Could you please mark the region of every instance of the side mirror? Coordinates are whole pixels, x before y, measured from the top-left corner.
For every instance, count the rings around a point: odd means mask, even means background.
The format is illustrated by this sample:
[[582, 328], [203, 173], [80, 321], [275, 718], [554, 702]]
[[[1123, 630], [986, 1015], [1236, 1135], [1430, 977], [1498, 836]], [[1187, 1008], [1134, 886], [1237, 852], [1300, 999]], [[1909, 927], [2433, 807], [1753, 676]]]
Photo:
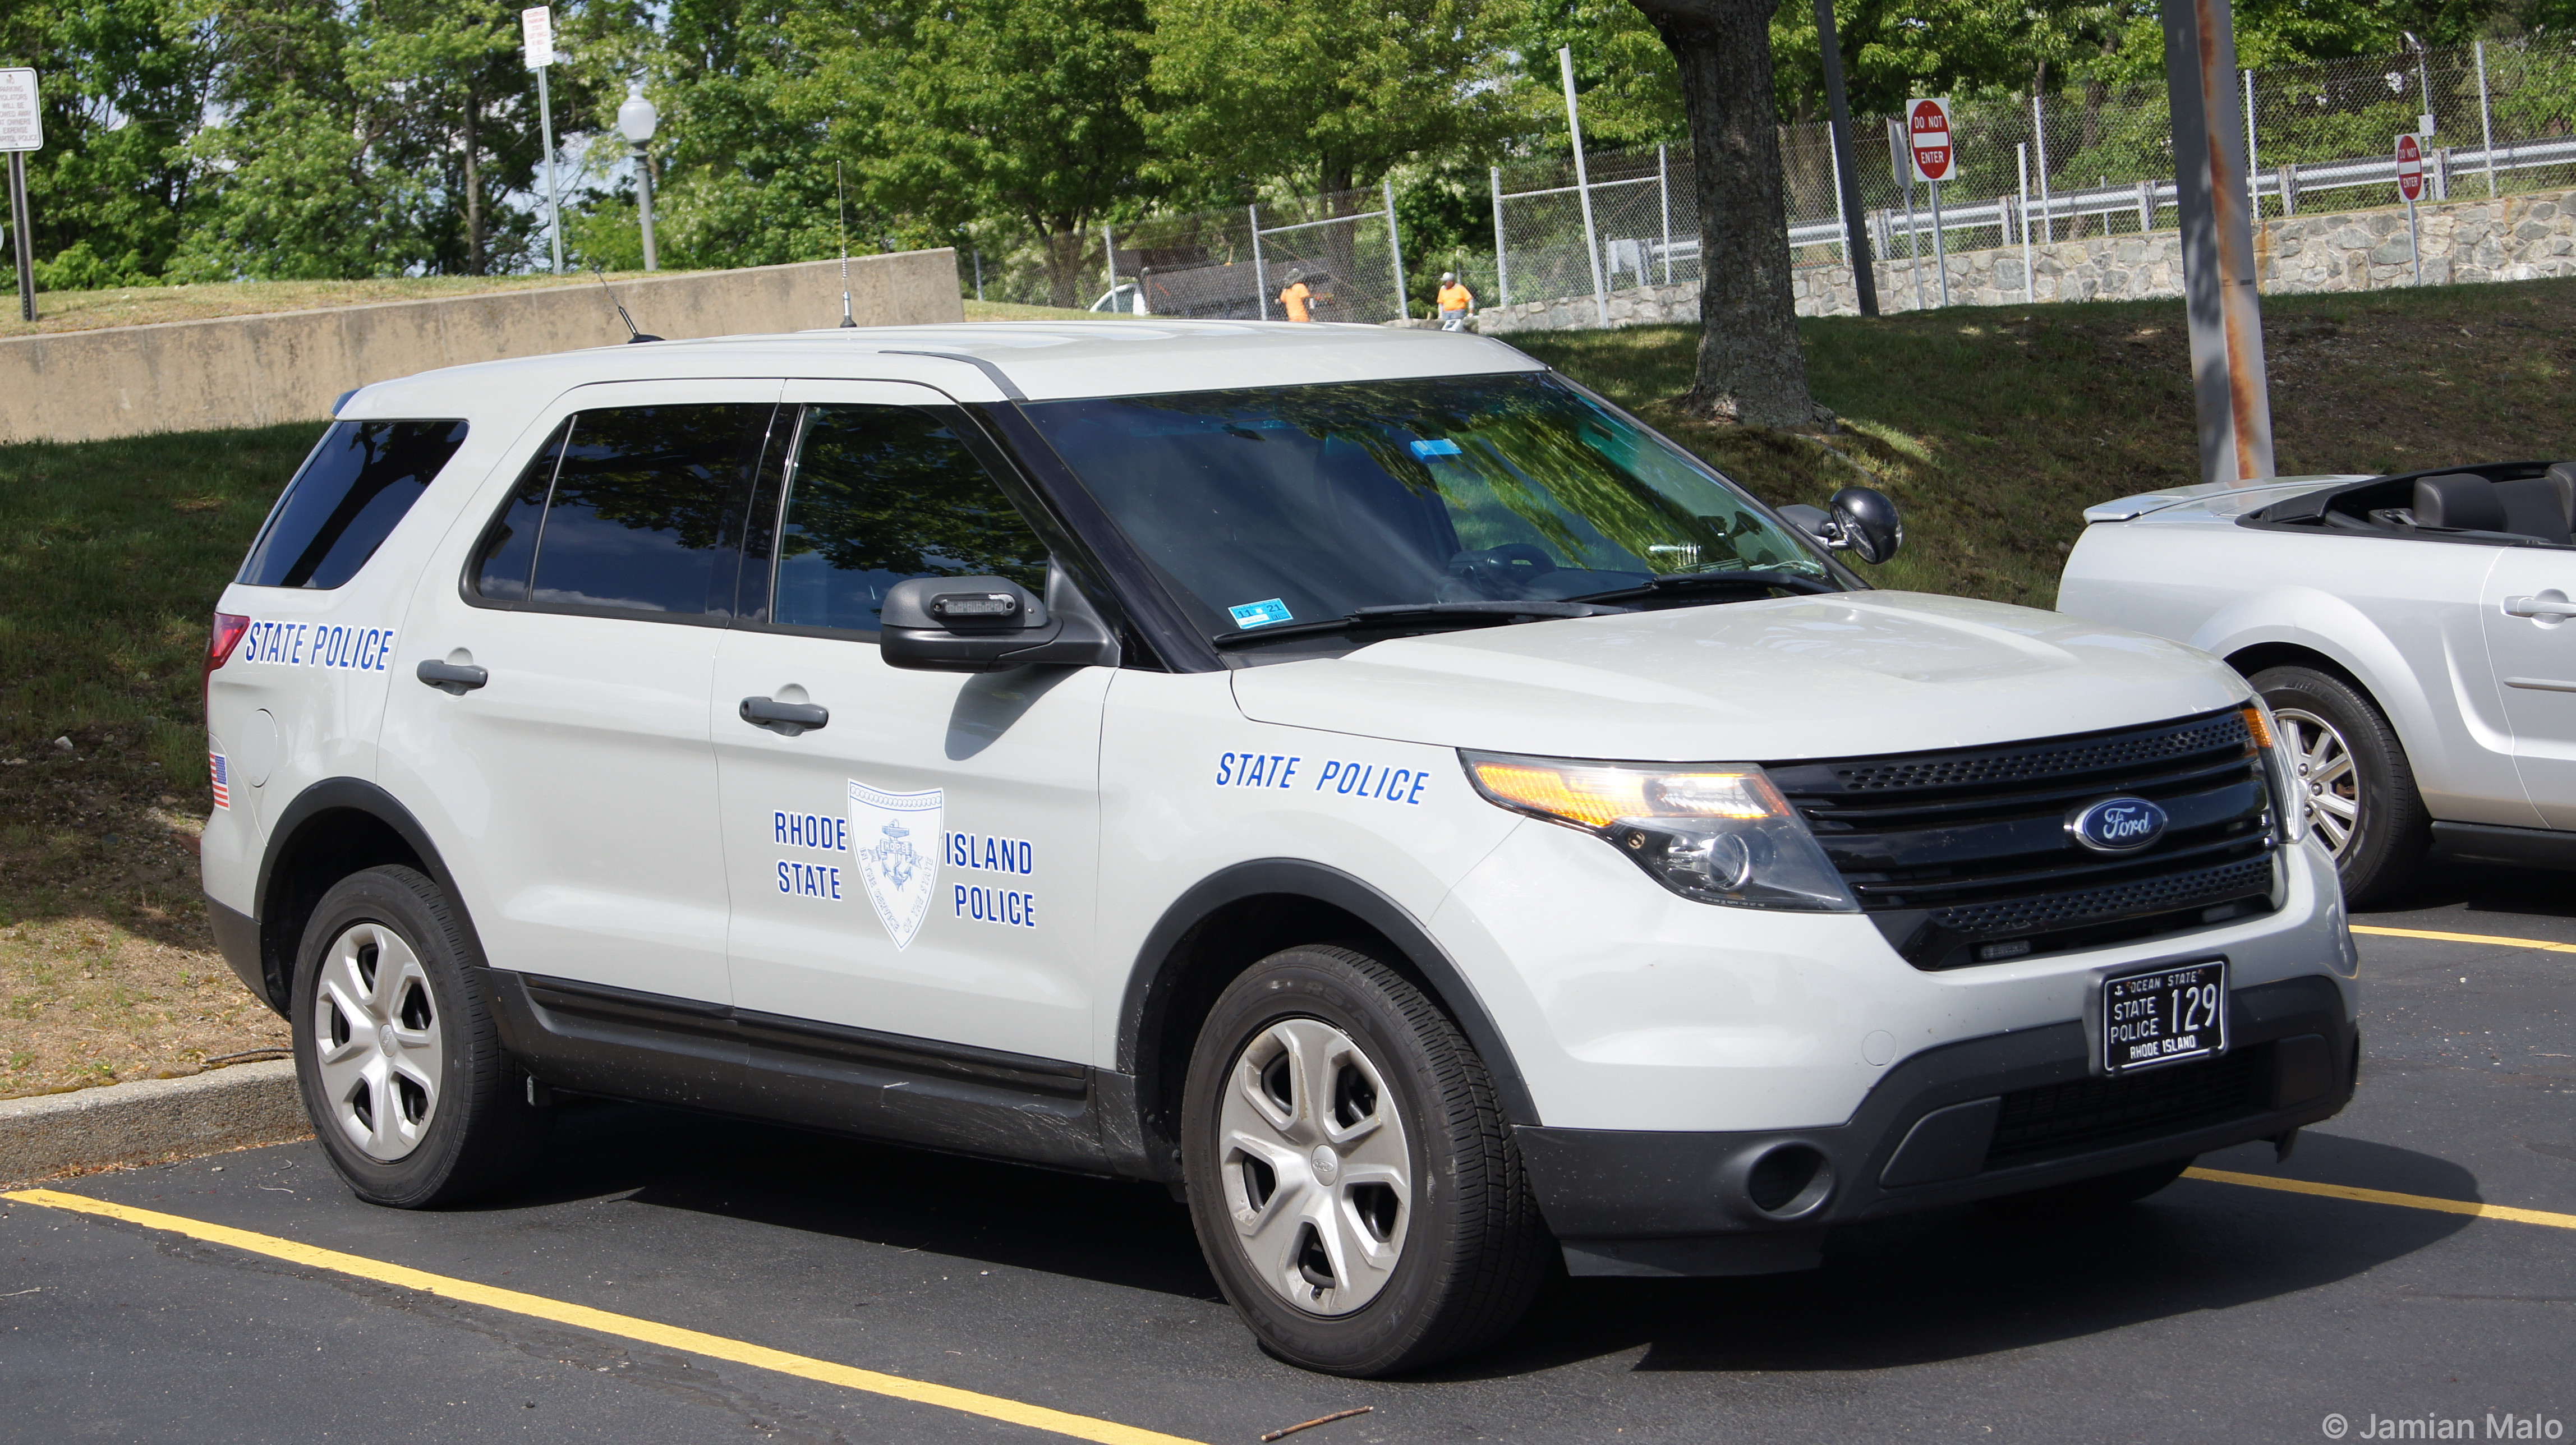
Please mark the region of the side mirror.
[[1779, 515], [1832, 550], [1853, 552], [1859, 560], [1875, 565], [1893, 558], [1903, 543], [1903, 526], [1894, 502], [1875, 489], [1854, 487], [1838, 491], [1831, 499], [1831, 512], [1804, 504], [1780, 507]]
[[981, 673], [1034, 664], [1085, 666], [1118, 664], [1118, 644], [1098, 616], [1059, 573], [1051, 570], [1049, 591], [1059, 602], [1055, 608], [1010, 580], [993, 576], [910, 579], [890, 589], [882, 606], [880, 638], [881, 653], [889, 666], [914, 670]]
[[1901, 519], [1893, 500], [1875, 489], [1856, 487], [1839, 490], [1829, 501], [1833, 518], [1844, 545], [1865, 562], [1875, 565], [1889, 561], [1900, 550], [1904, 537]]

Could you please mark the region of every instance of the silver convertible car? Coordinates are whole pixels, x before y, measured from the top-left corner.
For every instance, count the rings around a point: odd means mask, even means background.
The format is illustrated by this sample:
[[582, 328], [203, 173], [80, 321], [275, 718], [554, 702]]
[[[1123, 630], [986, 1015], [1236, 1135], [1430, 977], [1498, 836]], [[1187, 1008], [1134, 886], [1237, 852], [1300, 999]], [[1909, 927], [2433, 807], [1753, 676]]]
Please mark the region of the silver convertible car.
[[2377, 477], [2311, 476], [2172, 489], [2095, 505], [2062, 573], [2058, 610], [2186, 642], [2225, 659], [2250, 679], [2296, 742], [2315, 830], [2336, 856], [2348, 899], [2357, 906], [2385, 896], [2429, 853], [2476, 861], [2576, 867], [2576, 465], [2526, 461]]

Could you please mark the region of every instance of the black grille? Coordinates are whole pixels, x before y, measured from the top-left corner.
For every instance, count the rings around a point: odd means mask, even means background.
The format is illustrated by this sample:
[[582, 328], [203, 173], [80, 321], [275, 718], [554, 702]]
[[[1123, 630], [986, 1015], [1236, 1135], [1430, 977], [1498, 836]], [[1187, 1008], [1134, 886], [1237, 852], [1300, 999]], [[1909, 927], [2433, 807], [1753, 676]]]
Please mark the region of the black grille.
[[2238, 1050], [2213, 1061], [2175, 1065], [2123, 1077], [2086, 1079], [2006, 1093], [1985, 1165], [1989, 1169], [2113, 1147], [2217, 1123], [2269, 1107], [2269, 1044]]
[[[1919, 967], [1934, 970], [2204, 927], [2271, 906], [2274, 877], [2264, 765], [2244, 716], [2232, 709], [2137, 728], [1918, 755], [1772, 764], [1771, 776], [1806, 820], [1859, 901], [1904, 956]], [[2170, 818], [2165, 835], [2136, 855], [2102, 855], [2076, 845], [2067, 819], [2092, 802], [2121, 795], [2152, 799]]]
[[2181, 727], [2068, 743], [2043, 744], [2012, 751], [1927, 756], [1921, 759], [1833, 764], [1848, 793], [1898, 789], [1943, 788], [1999, 783], [2021, 783], [2154, 763], [2214, 749], [2245, 748], [2251, 739], [2241, 714], [2232, 712]]
[[2155, 911], [2212, 898], [2267, 892], [2271, 883], [2271, 862], [2267, 856], [2207, 869], [2139, 880], [2104, 888], [1933, 910], [1935, 925], [1966, 934], [2012, 934], [2050, 928], [2099, 917]]

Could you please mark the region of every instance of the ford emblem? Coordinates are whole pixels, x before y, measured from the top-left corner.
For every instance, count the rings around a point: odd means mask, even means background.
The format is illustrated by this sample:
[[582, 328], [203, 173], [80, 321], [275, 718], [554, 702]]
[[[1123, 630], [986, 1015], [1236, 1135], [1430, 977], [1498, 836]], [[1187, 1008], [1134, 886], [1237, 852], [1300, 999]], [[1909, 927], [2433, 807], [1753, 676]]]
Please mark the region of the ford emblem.
[[2065, 826], [2076, 842], [2088, 850], [2105, 854], [2125, 854], [2145, 849], [2161, 837], [2168, 825], [2168, 815], [2158, 804], [2137, 797], [2116, 797], [2095, 802], [2074, 813]]

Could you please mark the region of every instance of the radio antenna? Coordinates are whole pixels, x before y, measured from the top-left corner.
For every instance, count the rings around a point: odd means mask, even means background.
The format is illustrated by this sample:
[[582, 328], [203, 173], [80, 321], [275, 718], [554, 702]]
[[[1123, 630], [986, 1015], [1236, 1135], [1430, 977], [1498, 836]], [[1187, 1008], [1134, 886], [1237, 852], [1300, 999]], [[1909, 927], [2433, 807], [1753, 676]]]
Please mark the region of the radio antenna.
[[855, 328], [849, 281], [849, 256], [847, 238], [846, 205], [846, 193], [843, 163], [836, 160], [836, 193], [839, 209], [839, 226], [844, 312], [840, 327]]
[[597, 263], [593, 262], [591, 269], [605, 291], [630, 334], [629, 344], [660, 341], [665, 339], [659, 336], [640, 332], [628, 311], [617, 299], [605, 279], [604, 273]]

